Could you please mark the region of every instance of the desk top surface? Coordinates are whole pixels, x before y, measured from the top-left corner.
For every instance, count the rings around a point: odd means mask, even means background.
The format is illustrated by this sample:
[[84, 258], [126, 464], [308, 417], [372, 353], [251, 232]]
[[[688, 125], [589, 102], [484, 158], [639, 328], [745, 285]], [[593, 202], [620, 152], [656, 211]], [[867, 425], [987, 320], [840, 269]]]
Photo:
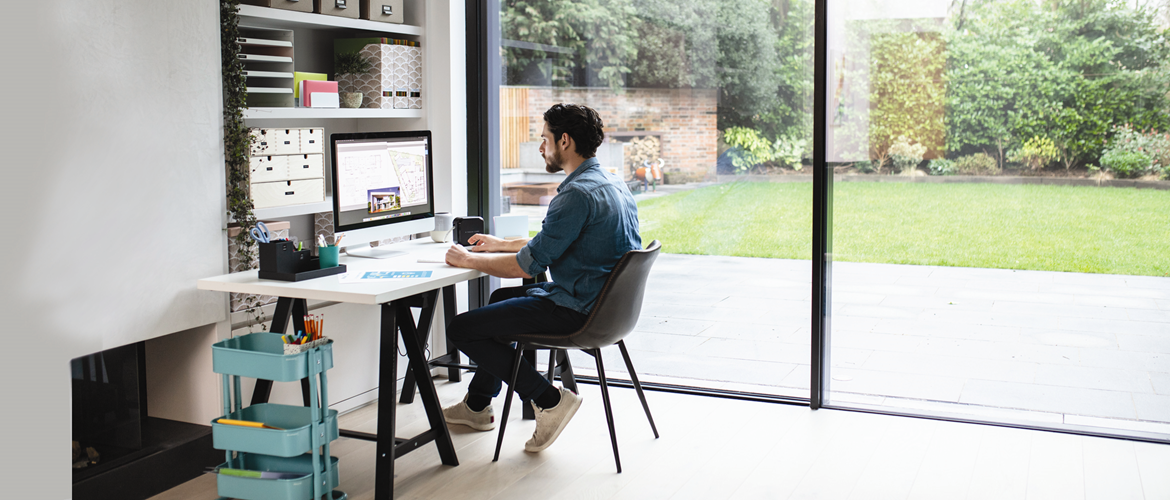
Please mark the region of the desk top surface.
[[362, 304], [381, 304], [487, 275], [476, 270], [451, 267], [445, 264], [417, 262], [419, 258], [442, 258], [451, 243], [435, 243], [428, 239], [422, 239], [399, 243], [386, 247], [406, 254], [383, 259], [373, 259], [343, 256], [339, 263], [347, 265], [347, 273], [371, 271], [433, 271], [430, 278], [407, 278], [380, 280], [368, 283], [340, 283], [338, 274], [299, 282], [259, 279], [257, 269], [197, 280], [197, 288], [201, 290], [256, 294]]

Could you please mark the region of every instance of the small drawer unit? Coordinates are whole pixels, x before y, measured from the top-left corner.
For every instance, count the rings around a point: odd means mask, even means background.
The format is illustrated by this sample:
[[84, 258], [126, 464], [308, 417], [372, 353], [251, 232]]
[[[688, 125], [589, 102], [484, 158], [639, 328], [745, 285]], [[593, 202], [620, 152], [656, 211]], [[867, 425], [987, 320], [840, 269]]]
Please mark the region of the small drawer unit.
[[323, 146], [324, 134], [323, 129], [317, 128], [302, 128], [300, 131], [300, 153], [323, 153]]
[[255, 208], [269, 208], [292, 205], [324, 202], [324, 179], [304, 179], [273, 182], [254, 183], [251, 185], [252, 197]]
[[251, 194], [254, 207], [258, 209], [325, 202], [325, 164], [323, 152], [324, 130], [320, 127], [288, 128], [254, 128], [249, 131], [254, 140], [250, 149]]
[[293, 154], [301, 152], [301, 143], [300, 136], [301, 130], [296, 128], [289, 129], [274, 129], [275, 141], [275, 148], [274, 153], [284, 155], [289, 154]]
[[268, 156], [254, 156], [250, 158], [251, 170], [251, 182], [256, 183], [280, 181], [289, 179], [287, 166], [289, 156], [285, 155], [270, 155]]
[[323, 178], [324, 174], [324, 162], [322, 154], [298, 154], [298, 155], [287, 155], [287, 175], [289, 180], [293, 180]]

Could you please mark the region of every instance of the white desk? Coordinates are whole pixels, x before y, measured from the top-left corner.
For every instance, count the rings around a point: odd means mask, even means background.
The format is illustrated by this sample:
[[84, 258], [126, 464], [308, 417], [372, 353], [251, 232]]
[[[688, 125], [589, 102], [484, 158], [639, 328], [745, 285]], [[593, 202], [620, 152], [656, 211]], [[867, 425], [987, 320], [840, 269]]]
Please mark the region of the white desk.
[[[263, 294], [280, 297], [270, 331], [284, 334], [290, 314], [296, 329], [302, 329], [309, 299], [381, 306], [379, 386], [391, 388], [382, 395], [378, 416], [378, 431], [377, 435], [341, 430], [342, 436], [376, 441], [375, 500], [393, 499], [394, 459], [431, 441], [438, 447], [442, 463], [455, 466], [458, 462], [431, 378], [429, 360], [425, 358], [422, 339], [430, 329], [440, 288], [443, 292], [448, 321], [454, 312], [454, 284], [487, 276], [479, 271], [451, 267], [444, 264], [418, 263], [420, 257], [440, 257], [450, 244], [438, 244], [426, 239], [394, 244], [391, 248], [404, 251], [405, 255], [386, 259], [342, 258], [340, 263], [346, 265], [349, 273], [369, 271], [432, 271], [431, 277], [384, 280], [368, 283], [340, 283], [337, 275], [298, 282], [289, 282], [259, 279], [256, 270], [202, 279], [197, 282], [197, 289], [252, 294]], [[408, 439], [395, 438], [395, 406], [393, 398], [397, 372], [397, 341], [399, 331], [408, 355], [409, 373], [416, 382], [431, 426], [428, 431]], [[266, 402], [271, 388], [271, 381], [258, 380], [251, 404]], [[411, 306], [423, 308], [417, 325], [410, 310]], [[307, 380], [302, 380], [302, 389], [307, 400]], [[334, 336], [335, 342], [345, 340]]]

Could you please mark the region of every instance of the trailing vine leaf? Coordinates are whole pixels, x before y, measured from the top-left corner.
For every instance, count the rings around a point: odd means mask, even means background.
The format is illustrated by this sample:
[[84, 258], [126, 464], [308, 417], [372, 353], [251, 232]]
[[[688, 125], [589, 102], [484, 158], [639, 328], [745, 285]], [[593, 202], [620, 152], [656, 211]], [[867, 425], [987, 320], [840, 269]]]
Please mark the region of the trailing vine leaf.
[[[239, 36], [239, 17], [238, 12], [239, 0], [220, 0], [221, 42], [221, 66], [223, 93], [223, 111], [225, 162], [227, 174], [226, 194], [228, 215], [244, 229], [235, 236], [238, 250], [238, 259], [246, 269], [250, 268], [257, 251], [247, 229], [256, 224], [250, 192], [249, 150], [251, 143], [251, 137], [245, 124], [242, 111], [246, 106], [246, 81], [242, 62], [238, 59], [239, 47], [236, 41]], [[247, 307], [246, 312], [261, 329], [265, 329], [260, 312], [259, 300], [256, 295], [243, 294], [242, 299]]]

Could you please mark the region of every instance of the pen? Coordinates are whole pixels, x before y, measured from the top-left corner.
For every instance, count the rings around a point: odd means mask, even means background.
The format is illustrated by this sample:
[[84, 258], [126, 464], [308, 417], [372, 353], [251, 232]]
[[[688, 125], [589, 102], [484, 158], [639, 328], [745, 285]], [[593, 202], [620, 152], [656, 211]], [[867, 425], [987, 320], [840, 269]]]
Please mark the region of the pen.
[[334, 245], [332, 246], [338, 246], [341, 240], [344, 236], [344, 234], [342, 234], [340, 235], [335, 237]]

